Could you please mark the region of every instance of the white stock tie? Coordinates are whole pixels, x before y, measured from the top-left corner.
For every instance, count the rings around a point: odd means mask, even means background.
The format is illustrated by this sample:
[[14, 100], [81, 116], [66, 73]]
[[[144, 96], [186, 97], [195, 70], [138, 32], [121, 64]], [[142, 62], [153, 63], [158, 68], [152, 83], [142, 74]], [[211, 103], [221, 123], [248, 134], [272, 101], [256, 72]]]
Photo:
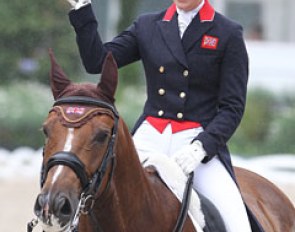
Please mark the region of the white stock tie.
[[188, 26], [196, 15], [197, 15], [200, 10], [204, 5], [204, 0], [202, 0], [198, 6], [198, 7], [190, 11], [185, 11], [178, 8], [177, 7], [178, 19], [178, 24], [180, 36], [182, 38], [184, 33]]

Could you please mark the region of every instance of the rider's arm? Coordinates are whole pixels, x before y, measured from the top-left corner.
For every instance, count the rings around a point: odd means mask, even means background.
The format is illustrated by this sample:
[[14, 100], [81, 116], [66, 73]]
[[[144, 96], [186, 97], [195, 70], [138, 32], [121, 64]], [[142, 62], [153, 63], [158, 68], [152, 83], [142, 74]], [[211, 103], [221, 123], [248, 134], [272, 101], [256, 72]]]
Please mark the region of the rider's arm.
[[107, 53], [111, 51], [119, 67], [129, 64], [140, 59], [137, 43], [136, 36], [136, 23], [132, 24], [131, 26], [116, 37], [110, 42], [106, 43], [103, 43], [100, 36], [97, 31], [97, 26], [98, 24], [90, 3], [88, 5], [78, 10], [74, 10], [70, 11], [69, 15], [70, 21], [75, 30], [76, 34], [76, 38], [79, 49], [80, 55], [86, 70], [90, 73], [100, 73], [102, 67], [103, 61]]

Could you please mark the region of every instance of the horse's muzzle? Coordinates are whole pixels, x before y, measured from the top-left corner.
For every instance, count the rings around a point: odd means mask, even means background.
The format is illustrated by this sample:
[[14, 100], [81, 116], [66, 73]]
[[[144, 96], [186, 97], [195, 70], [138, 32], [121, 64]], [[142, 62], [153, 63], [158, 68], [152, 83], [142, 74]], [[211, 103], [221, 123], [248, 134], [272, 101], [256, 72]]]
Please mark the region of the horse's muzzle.
[[71, 220], [75, 212], [75, 208], [73, 203], [71, 199], [65, 195], [63, 194], [58, 194], [52, 197], [49, 196], [49, 194], [41, 194], [43, 193], [39, 194], [36, 200], [34, 208], [34, 211], [37, 217], [47, 226], [57, 226], [52, 224], [57, 223], [59, 227], [63, 227], [70, 223]]

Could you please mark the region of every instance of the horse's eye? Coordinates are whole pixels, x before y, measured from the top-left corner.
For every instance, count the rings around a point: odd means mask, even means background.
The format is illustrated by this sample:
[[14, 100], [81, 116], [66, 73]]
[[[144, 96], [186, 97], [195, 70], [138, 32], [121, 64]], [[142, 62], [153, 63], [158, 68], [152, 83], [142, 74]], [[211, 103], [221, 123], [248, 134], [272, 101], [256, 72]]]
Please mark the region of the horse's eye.
[[105, 140], [106, 140], [108, 136], [108, 132], [106, 131], [99, 131], [96, 135], [95, 137], [95, 141], [101, 143], [105, 142]]
[[43, 130], [43, 134], [47, 137], [48, 137], [48, 132], [47, 128], [43, 127], [42, 130]]

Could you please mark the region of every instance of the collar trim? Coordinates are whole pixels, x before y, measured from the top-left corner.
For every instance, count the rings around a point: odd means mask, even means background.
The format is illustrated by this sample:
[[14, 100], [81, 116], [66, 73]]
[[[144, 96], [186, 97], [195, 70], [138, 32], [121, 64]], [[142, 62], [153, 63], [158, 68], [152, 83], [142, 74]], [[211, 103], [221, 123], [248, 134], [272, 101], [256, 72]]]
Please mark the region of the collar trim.
[[[200, 9], [199, 13], [200, 17], [200, 21], [203, 22], [210, 22], [214, 20], [215, 12], [214, 8], [212, 6], [209, 2], [208, 0], [205, 0], [204, 6]], [[173, 17], [177, 10], [176, 9], [176, 5], [174, 2], [167, 10], [162, 20], [165, 21], [171, 21]]]
[[205, 0], [205, 4], [204, 5], [200, 11], [199, 14], [200, 14], [200, 18], [201, 22], [210, 22], [214, 20], [215, 15], [215, 11], [211, 4], [210, 4], [208, 0]]
[[171, 21], [176, 11], [176, 5], [174, 2], [167, 10], [163, 18], [163, 21]]

